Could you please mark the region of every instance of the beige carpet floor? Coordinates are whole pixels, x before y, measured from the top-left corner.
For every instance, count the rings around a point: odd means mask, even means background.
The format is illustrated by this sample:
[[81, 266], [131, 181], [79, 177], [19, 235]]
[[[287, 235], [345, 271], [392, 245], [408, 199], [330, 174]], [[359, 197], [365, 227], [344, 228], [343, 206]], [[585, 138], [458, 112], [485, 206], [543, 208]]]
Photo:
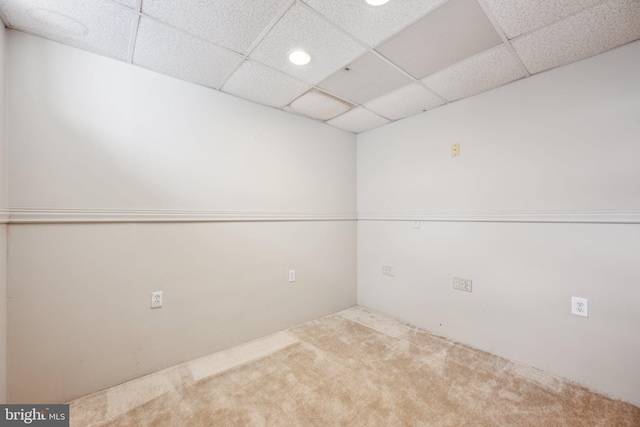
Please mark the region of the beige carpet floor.
[[567, 381], [429, 333], [423, 330], [360, 307], [354, 307], [342, 312], [109, 389], [71, 402], [70, 413], [72, 426], [387, 426], [510, 426], [640, 426], [640, 408], [596, 393]]

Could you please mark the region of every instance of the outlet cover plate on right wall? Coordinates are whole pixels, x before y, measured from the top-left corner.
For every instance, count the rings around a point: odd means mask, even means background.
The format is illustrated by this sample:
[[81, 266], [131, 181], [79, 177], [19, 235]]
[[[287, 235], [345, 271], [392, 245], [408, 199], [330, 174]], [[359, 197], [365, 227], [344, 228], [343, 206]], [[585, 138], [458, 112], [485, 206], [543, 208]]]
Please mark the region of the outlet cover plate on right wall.
[[453, 288], [459, 290], [470, 292], [472, 292], [472, 281], [471, 279], [467, 279], [455, 277], [453, 279]]
[[576, 297], [572, 297], [571, 304], [571, 314], [584, 317], [588, 317], [588, 299]]

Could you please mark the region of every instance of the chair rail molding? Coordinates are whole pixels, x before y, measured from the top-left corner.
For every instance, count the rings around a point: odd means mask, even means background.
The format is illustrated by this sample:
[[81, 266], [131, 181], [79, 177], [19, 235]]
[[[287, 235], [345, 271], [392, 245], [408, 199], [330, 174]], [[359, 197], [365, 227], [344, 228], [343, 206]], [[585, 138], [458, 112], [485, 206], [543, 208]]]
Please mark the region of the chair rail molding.
[[640, 211], [457, 211], [387, 211], [357, 212], [281, 212], [259, 211], [205, 211], [171, 210], [126, 210], [104, 209], [64, 209], [42, 208], [0, 208], [0, 223], [18, 224], [25, 223], [91, 223], [134, 222], [228, 222], [251, 221], [338, 221], [351, 220], [374, 221], [416, 221], [449, 222], [521, 222], [544, 223], [601, 223], [640, 224]]
[[6, 223], [96, 223], [129, 222], [221, 222], [250, 221], [320, 221], [343, 220], [357, 220], [357, 212], [277, 212], [245, 211], [193, 211], [171, 210], [122, 210], [100, 209], [62, 209], [40, 208], [11, 208], [5, 211]]
[[373, 221], [430, 221], [453, 222], [522, 222], [545, 223], [609, 223], [636, 224], [640, 223], [640, 211], [491, 211], [408, 211], [376, 211], [372, 212], [358, 212], [358, 220]]

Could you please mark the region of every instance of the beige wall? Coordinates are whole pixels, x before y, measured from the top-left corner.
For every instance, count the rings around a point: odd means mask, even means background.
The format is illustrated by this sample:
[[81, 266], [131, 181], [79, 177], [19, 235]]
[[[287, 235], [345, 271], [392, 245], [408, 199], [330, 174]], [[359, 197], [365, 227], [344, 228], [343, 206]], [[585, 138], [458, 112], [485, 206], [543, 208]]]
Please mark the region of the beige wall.
[[[232, 222], [172, 224], [46, 224], [10, 226], [9, 382], [10, 400], [14, 402], [62, 402], [316, 318], [355, 305], [355, 247], [356, 229], [354, 221], [294, 222]], [[150, 309], [150, 292], [163, 290], [164, 304], [160, 309]], [[296, 281], [289, 284], [287, 274], [289, 268], [297, 271]]]
[[8, 343], [7, 336], [7, 259], [7, 224], [0, 224], [0, 403], [7, 403], [7, 347]]
[[[9, 174], [12, 221], [9, 227], [9, 401], [14, 402], [62, 402], [349, 307], [356, 303], [355, 135], [344, 131], [165, 76], [11, 30], [9, 37]], [[164, 308], [150, 310], [150, 292], [164, 291]], [[297, 270], [296, 283], [288, 283], [289, 269]], [[200, 222], [182, 222], [186, 216]]]
[[[358, 303], [386, 312], [432, 331], [586, 385], [640, 405], [640, 335], [637, 327], [640, 323], [640, 209], [640, 143], [640, 43], [636, 42], [599, 56], [563, 67], [358, 136]], [[570, 315], [571, 296], [589, 298], [589, 319]], [[473, 293], [452, 290], [453, 276], [473, 279]], [[396, 267], [395, 278], [380, 275], [382, 264]], [[460, 143], [461, 157], [450, 157], [450, 145]], [[416, 230], [411, 220], [424, 220]]]
[[15, 208], [67, 209], [221, 211], [330, 214], [339, 213], [355, 214], [355, 135], [329, 126], [123, 63], [18, 32], [9, 31], [9, 157], [10, 207]]
[[5, 64], [6, 48], [6, 43], [5, 39], [7, 31], [3, 26], [0, 29], [0, 218], [0, 261], [0, 403], [6, 403], [7, 399], [6, 386], [7, 382], [6, 378], [7, 364], [7, 289], [7, 258], [6, 254], [7, 242], [7, 230], [6, 221], [8, 220], [7, 207], [7, 187], [6, 126]]

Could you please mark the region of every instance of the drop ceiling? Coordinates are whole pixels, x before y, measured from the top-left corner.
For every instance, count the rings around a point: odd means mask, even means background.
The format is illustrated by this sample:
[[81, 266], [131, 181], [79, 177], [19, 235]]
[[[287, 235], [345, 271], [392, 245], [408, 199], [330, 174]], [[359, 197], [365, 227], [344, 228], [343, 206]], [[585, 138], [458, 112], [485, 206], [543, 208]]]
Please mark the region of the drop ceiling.
[[[7, 27], [136, 65], [157, 72], [325, 123], [355, 133], [366, 131], [503, 85], [541, 72], [595, 55], [640, 38], [640, 0], [392, 0], [381, 6], [371, 6], [361, 0], [0, 0], [1, 17]], [[312, 62], [303, 66], [290, 63], [287, 55], [298, 48], [308, 52]]]

